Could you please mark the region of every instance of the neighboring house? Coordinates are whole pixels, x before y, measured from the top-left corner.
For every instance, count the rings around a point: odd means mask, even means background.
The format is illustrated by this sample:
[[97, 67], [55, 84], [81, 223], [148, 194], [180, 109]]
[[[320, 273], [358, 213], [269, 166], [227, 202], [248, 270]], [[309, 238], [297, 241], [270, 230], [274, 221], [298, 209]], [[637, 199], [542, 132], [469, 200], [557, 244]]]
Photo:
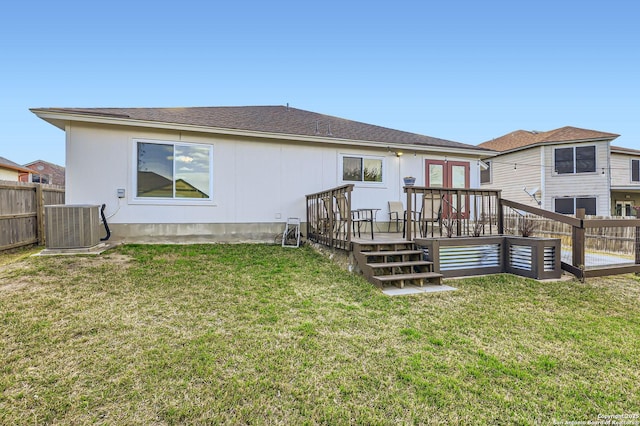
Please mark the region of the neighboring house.
[[31, 109], [34, 114], [66, 132], [66, 199], [68, 204], [105, 204], [110, 227], [115, 237], [131, 241], [155, 241], [198, 238], [208, 241], [270, 241], [281, 232], [287, 217], [297, 217], [306, 222], [306, 195], [346, 184], [355, 184], [352, 208], [379, 208], [378, 222], [388, 221], [388, 201], [405, 200], [402, 178], [411, 175], [417, 178], [416, 185], [479, 187], [479, 160], [491, 155], [492, 151], [475, 146], [391, 129], [283, 106], [252, 106], [248, 107]]
[[544, 209], [566, 214], [575, 214], [576, 208], [585, 208], [586, 214], [610, 216], [612, 212], [611, 189], [613, 181], [610, 142], [620, 135], [572, 127], [564, 127], [557, 129], [543, 132], [519, 130], [479, 145], [479, 147], [500, 151], [498, 155], [485, 160], [489, 167], [482, 173], [481, 180], [482, 188], [501, 189], [503, 198], [535, 206], [537, 204]]
[[30, 170], [18, 164], [3, 157], [0, 157], [0, 181], [19, 181], [19, 176], [23, 173], [27, 175], [30, 173]]
[[615, 146], [610, 146], [611, 156], [611, 186], [612, 214], [619, 216], [638, 216], [640, 208], [640, 150], [626, 148]]
[[42, 160], [37, 160], [23, 166], [30, 170], [30, 174], [26, 173], [20, 174], [20, 181], [27, 182], [34, 182], [46, 184], [51, 184], [61, 186], [65, 186], [65, 168], [61, 166]]

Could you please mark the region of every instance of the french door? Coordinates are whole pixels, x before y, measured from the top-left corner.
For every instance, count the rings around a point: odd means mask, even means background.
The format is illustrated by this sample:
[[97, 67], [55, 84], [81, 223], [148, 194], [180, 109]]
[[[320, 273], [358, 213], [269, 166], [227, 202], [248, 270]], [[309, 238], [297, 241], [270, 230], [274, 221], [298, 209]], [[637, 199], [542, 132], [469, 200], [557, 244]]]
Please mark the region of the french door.
[[[425, 181], [427, 187], [446, 188], [469, 188], [470, 182], [469, 176], [470, 166], [469, 162], [457, 161], [429, 160], [425, 160]], [[450, 195], [446, 195], [443, 199], [443, 217], [455, 216], [459, 213], [462, 218], [468, 218], [468, 196], [463, 196], [459, 201], [457, 196]]]

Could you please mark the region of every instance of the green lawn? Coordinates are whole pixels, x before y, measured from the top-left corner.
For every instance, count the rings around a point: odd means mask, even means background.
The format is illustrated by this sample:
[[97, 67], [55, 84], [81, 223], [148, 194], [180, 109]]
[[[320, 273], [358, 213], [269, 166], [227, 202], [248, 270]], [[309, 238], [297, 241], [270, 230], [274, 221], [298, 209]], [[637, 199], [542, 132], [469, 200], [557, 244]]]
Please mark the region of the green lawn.
[[124, 246], [97, 257], [0, 257], [0, 424], [332, 424], [549, 424], [573, 421], [597, 421], [599, 415], [634, 415], [640, 408], [640, 281], [634, 276], [541, 283], [508, 275], [447, 281], [459, 291], [396, 297], [385, 296], [359, 276], [348, 273], [308, 247], [289, 249], [266, 245], [175, 245], [171, 246]]

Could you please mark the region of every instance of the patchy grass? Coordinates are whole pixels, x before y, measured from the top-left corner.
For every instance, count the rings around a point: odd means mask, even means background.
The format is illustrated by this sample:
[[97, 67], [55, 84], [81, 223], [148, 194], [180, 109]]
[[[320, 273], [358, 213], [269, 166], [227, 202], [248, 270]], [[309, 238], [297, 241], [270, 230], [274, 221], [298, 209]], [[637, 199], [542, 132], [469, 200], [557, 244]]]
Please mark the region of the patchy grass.
[[397, 423], [530, 424], [598, 420], [598, 415], [634, 414], [640, 405], [640, 281], [634, 276], [545, 283], [504, 275], [454, 281], [460, 291], [388, 298], [358, 276], [347, 273], [309, 248], [291, 249], [262, 245], [221, 245], [159, 246], [124, 246], [97, 257], [15, 257], [0, 270], [0, 424], [220, 424], [382, 424]]

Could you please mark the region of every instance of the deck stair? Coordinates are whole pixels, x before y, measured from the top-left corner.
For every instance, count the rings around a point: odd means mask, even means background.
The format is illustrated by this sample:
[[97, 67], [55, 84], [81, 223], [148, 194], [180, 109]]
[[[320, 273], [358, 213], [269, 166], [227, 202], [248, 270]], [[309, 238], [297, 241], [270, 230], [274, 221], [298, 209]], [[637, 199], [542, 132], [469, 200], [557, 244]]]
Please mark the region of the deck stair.
[[402, 241], [403, 242], [353, 243], [353, 252], [359, 269], [370, 282], [379, 287], [383, 287], [391, 285], [402, 288], [406, 285], [424, 286], [426, 283], [441, 284], [442, 274], [433, 271], [433, 262], [423, 260], [423, 252], [417, 249], [412, 242]]

